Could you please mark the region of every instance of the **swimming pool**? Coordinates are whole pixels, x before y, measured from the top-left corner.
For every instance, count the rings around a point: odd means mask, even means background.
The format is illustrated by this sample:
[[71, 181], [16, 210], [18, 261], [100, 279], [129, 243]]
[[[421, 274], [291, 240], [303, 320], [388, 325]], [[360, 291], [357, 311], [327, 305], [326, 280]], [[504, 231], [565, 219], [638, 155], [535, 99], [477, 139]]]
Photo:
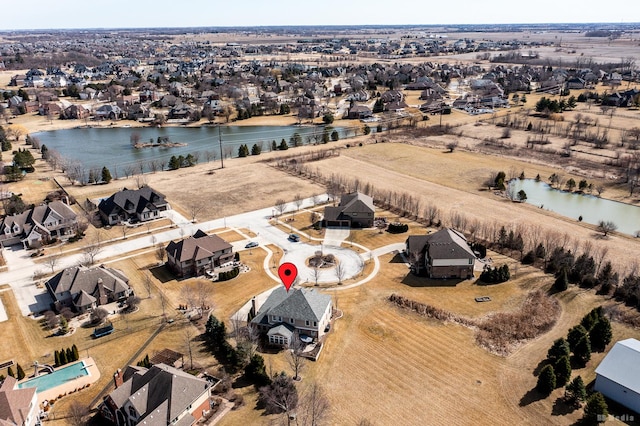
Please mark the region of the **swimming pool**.
[[84, 360], [56, 370], [52, 373], [39, 376], [18, 384], [18, 388], [36, 388], [37, 392], [42, 392], [63, 384], [76, 378], [89, 375], [88, 369], [85, 365]]

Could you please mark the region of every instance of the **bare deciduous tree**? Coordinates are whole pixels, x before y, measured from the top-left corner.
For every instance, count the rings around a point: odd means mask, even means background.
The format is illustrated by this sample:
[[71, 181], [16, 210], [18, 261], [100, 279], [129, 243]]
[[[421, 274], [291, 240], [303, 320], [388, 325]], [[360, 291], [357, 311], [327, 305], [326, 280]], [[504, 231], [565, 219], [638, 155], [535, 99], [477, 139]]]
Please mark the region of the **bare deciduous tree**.
[[300, 380], [300, 374], [303, 370], [306, 362], [306, 358], [302, 355], [305, 345], [300, 339], [299, 333], [295, 332], [292, 338], [291, 346], [287, 354], [287, 362], [292, 371], [294, 375], [294, 380]]
[[297, 426], [320, 426], [325, 424], [329, 421], [330, 413], [330, 403], [325, 391], [320, 385], [314, 382], [314, 383], [303, 391], [296, 412], [296, 416]]
[[187, 324], [183, 331], [183, 339], [185, 348], [188, 352], [190, 363], [190, 369], [193, 370], [193, 338], [195, 334], [192, 329], [190, 324]]
[[163, 265], [166, 254], [166, 250], [165, 246], [160, 244], [156, 246], [156, 250], [155, 251], [156, 257], [158, 260], [161, 265], [162, 263]]
[[282, 215], [284, 211], [286, 208], [286, 202], [282, 199], [277, 199], [274, 206], [275, 209], [278, 213], [278, 215]]
[[97, 256], [102, 250], [102, 238], [100, 233], [97, 233], [89, 244], [83, 248], [82, 253], [83, 251], [83, 258], [82, 263], [88, 265], [94, 265]]
[[89, 414], [89, 410], [87, 406], [79, 401], [75, 400], [70, 405], [67, 414], [67, 420], [71, 426], [81, 426], [85, 425], [84, 418]]
[[611, 221], [608, 221], [600, 220], [597, 226], [597, 230], [602, 233], [604, 237], [607, 237], [609, 233], [613, 232], [617, 229], [617, 225]]
[[344, 279], [346, 275], [346, 270], [343, 264], [338, 260], [337, 260], [335, 265], [334, 272], [335, 275], [338, 280], [338, 284], [342, 284], [342, 282]]
[[45, 260], [45, 264], [51, 269], [51, 273], [53, 273], [55, 268], [58, 264], [60, 260], [60, 256], [55, 254], [48, 256]]

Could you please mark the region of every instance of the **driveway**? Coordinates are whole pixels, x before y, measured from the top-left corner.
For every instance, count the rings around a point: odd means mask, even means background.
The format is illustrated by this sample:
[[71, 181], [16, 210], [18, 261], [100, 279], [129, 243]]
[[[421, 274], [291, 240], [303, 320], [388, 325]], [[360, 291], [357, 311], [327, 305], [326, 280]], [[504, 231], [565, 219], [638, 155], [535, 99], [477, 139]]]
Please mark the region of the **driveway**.
[[[166, 215], [177, 221], [178, 227], [151, 235], [145, 234], [138, 236], [131, 235], [128, 239], [105, 245], [95, 258], [96, 264], [107, 259], [121, 259], [131, 252], [143, 249], [152, 250], [154, 245], [180, 239], [193, 234], [199, 229], [207, 232], [225, 227], [230, 228], [247, 228], [258, 235], [250, 240], [259, 242], [261, 248], [267, 250], [268, 255], [265, 259], [265, 271], [277, 284], [281, 282], [270, 266], [271, 254], [266, 245], [271, 244], [280, 248], [284, 254], [283, 261], [293, 262], [298, 268], [300, 281], [315, 282], [313, 270], [306, 266], [306, 259], [314, 255], [316, 251], [323, 249], [324, 254], [332, 254], [338, 258], [345, 271], [344, 279], [356, 277], [361, 273], [363, 266], [363, 257], [349, 249], [331, 246], [314, 246], [304, 242], [308, 237], [301, 233], [303, 241], [296, 243], [290, 242], [287, 238], [289, 234], [270, 224], [269, 220], [273, 211], [272, 206], [263, 209], [195, 224], [176, 214]], [[23, 315], [49, 309], [50, 298], [44, 289], [37, 288], [33, 280], [33, 273], [38, 270], [48, 272], [45, 265], [36, 265], [29, 256], [30, 252], [24, 250], [8, 251], [4, 254], [7, 258], [8, 271], [0, 274], [0, 284], [8, 283], [13, 290]], [[56, 271], [76, 265], [82, 260], [83, 254], [62, 254], [56, 266]], [[318, 282], [336, 282], [337, 278], [333, 267], [319, 270]], [[345, 233], [340, 229], [330, 241], [341, 241]], [[313, 206], [313, 198], [303, 200], [302, 208]], [[295, 211], [298, 207], [289, 202], [284, 212]], [[234, 243], [234, 247], [243, 248], [247, 241]]]
[[343, 227], [333, 227], [325, 229], [324, 240], [324, 246], [331, 246], [340, 247], [341, 243], [349, 237], [350, 233], [350, 229]]

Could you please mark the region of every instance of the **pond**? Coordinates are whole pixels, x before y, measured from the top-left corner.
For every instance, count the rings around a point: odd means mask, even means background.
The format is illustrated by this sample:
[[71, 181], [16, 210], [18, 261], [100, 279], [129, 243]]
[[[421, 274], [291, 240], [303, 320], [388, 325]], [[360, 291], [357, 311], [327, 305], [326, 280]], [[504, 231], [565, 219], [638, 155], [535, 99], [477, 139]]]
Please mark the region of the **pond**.
[[527, 203], [546, 209], [576, 220], [581, 216], [584, 222], [596, 225], [602, 220], [611, 221], [617, 225], [617, 231], [634, 236], [640, 229], [640, 207], [598, 197], [593, 195], [574, 193], [551, 188], [547, 183], [530, 179], [513, 179], [508, 185], [514, 185], [516, 193], [522, 189], [527, 195]]
[[[269, 151], [274, 140], [279, 144], [283, 138], [288, 142], [294, 133], [299, 133], [303, 144], [321, 143], [324, 127], [320, 126], [206, 126], [200, 127], [127, 128], [82, 128], [50, 131], [33, 134], [44, 145], [59, 152], [63, 157], [79, 161], [87, 169], [101, 168], [105, 166], [110, 169], [112, 176], [116, 171], [121, 177], [124, 167], [145, 163], [145, 170], [149, 171], [149, 161], [156, 160], [167, 162], [171, 156], [199, 154], [199, 162], [205, 162], [208, 151], [218, 162], [220, 158], [220, 139], [222, 143], [222, 152], [225, 157], [237, 157], [240, 144], [246, 144], [250, 151], [254, 143], [261, 147], [263, 152]], [[140, 143], [156, 142], [160, 138], [167, 138], [171, 142], [187, 146], [163, 147], [159, 146], [136, 149], [131, 144], [132, 134], [138, 134]], [[335, 126], [330, 131], [337, 130], [340, 139], [354, 136], [354, 130]]]

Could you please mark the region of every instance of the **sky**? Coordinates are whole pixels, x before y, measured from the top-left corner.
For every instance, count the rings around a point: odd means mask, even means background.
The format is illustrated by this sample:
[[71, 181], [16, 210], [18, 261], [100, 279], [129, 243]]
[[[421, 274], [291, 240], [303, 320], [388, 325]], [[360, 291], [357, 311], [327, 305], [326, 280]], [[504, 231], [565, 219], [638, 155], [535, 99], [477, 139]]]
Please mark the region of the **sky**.
[[33, 29], [114, 28], [161, 27], [261, 26], [298, 25], [401, 25], [475, 24], [504, 23], [545, 23], [640, 22], [640, 2], [636, 0], [618, 0], [612, 8], [594, 0], [459, 0], [323, 0], [317, 1], [289, 0], [110, 0], [105, 2], [68, 0], [28, 0], [28, 9], [23, 9], [19, 1], [1, 0], [4, 18], [0, 21], [0, 30]]

